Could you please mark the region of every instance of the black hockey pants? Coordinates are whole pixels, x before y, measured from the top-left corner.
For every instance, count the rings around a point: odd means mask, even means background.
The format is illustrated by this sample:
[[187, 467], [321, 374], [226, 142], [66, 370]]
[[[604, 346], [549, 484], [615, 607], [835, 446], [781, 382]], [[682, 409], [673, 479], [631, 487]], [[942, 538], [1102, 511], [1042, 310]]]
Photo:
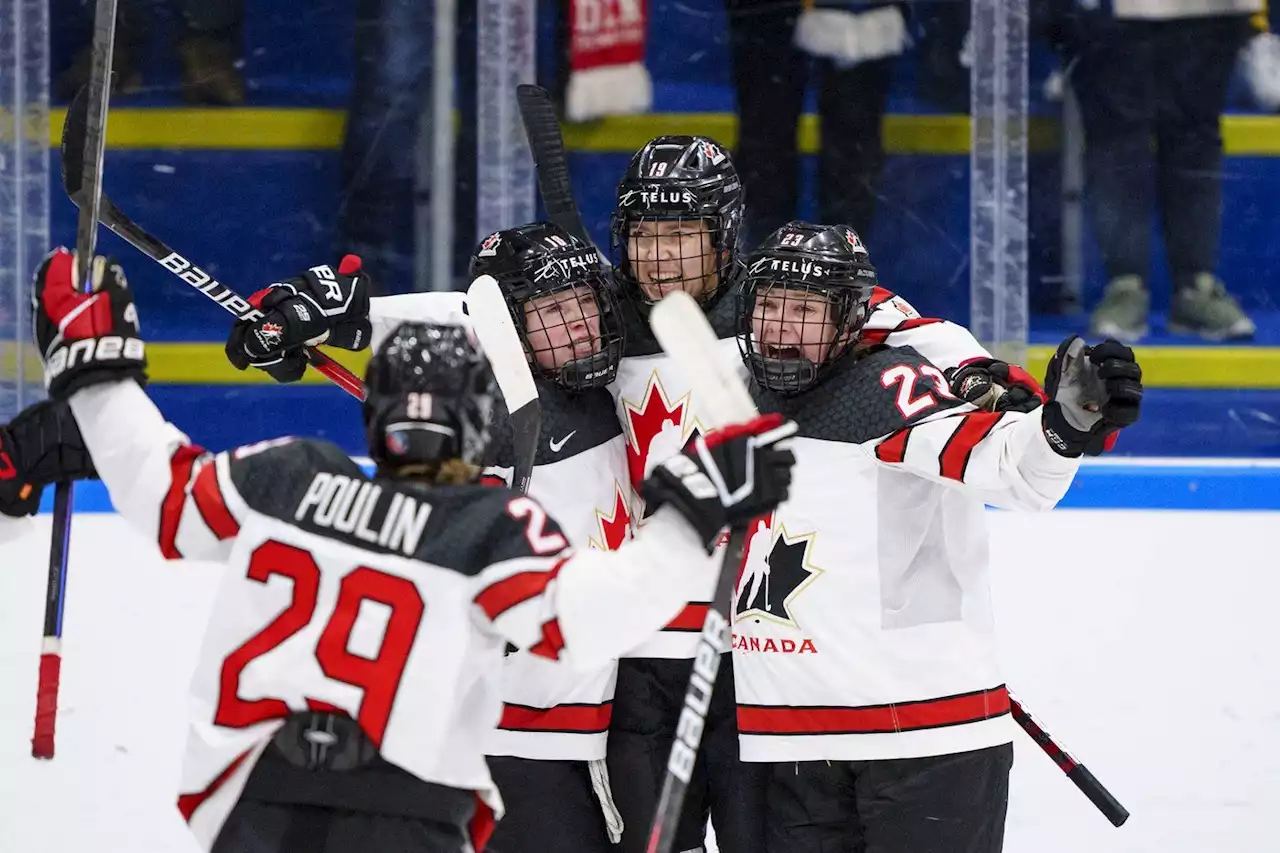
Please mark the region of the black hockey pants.
[[1002, 849], [1013, 749], [1008, 745], [936, 757], [853, 762], [823, 761], [773, 764], [767, 797], [766, 853], [999, 853]]

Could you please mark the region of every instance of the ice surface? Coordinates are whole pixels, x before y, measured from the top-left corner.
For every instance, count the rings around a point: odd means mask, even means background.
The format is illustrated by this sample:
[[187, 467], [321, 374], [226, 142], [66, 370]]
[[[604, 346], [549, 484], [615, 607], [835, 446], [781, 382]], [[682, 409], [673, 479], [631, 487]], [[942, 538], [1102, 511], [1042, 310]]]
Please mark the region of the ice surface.
[[[1280, 585], [1266, 531], [1280, 520], [1276, 514], [1070, 511], [1038, 516], [992, 513], [995, 595], [1008, 680], [1028, 706], [1134, 813], [1127, 827], [1113, 829], [1028, 739], [1018, 739], [1006, 849], [1012, 853], [1259, 853], [1276, 850], [1272, 814], [1280, 799], [1280, 674], [1274, 660], [1280, 637], [1274, 613]], [[48, 763], [28, 757], [44, 590], [49, 520], [43, 517], [33, 533], [0, 549], [0, 853], [191, 853], [195, 848], [174, 808], [184, 725], [184, 692], [220, 570], [207, 564], [167, 564], [114, 517], [88, 515], [75, 519], [56, 760]]]

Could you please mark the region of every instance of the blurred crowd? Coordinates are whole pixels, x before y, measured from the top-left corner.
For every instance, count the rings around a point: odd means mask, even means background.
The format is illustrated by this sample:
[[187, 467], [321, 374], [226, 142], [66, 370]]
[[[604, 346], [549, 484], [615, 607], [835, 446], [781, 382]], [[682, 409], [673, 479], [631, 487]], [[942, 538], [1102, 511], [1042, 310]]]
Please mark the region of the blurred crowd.
[[[1258, 110], [1280, 110], [1280, 40], [1271, 32], [1263, 0], [1032, 0], [1032, 42], [1052, 46], [1058, 67], [1052, 70], [1048, 95], [1060, 98], [1064, 82], [1078, 103], [1084, 134], [1086, 201], [1106, 277], [1101, 299], [1091, 306], [1091, 332], [1137, 342], [1150, 332], [1152, 234], [1160, 236], [1171, 285], [1168, 331], [1215, 341], [1251, 338], [1256, 328], [1218, 272], [1222, 227], [1223, 140], [1220, 125], [1233, 79], [1242, 80]], [[815, 189], [817, 219], [867, 232], [876, 216], [886, 152], [881, 130], [895, 76], [910, 67], [917, 91], [942, 112], [968, 110], [969, 3], [891, 3], [877, 0], [723, 0], [728, 33], [707, 32], [707, 39], [727, 41], [739, 123], [735, 153], [752, 205], [743, 240], [748, 246], [798, 214], [802, 170], [796, 127], [809, 108], [821, 118]], [[342, 161], [335, 248], [359, 253], [388, 289], [404, 289], [413, 281], [413, 215], [417, 177], [413, 152], [431, 89], [434, 3], [415, 0], [356, 0], [354, 7], [354, 75]], [[181, 23], [176, 43], [182, 99], [191, 104], [234, 107], [245, 103], [243, 0], [167, 0]], [[115, 53], [116, 89], [127, 94], [145, 87], [141, 62], [155, 1], [121, 0]], [[88, 46], [56, 67], [55, 94], [66, 100], [87, 78]], [[80, 1], [82, 15], [91, 16], [92, 3]], [[550, 3], [566, 15], [567, 3]], [[458, 45], [465, 65], [468, 45]]]

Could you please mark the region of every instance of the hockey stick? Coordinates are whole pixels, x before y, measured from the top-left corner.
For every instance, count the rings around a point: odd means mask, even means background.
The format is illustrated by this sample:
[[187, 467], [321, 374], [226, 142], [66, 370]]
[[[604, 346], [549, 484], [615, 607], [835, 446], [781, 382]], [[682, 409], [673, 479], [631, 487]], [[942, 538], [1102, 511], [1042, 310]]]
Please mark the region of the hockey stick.
[[[76, 148], [80, 155], [78, 175], [84, 201], [77, 221], [76, 258], [79, 285], [86, 290], [92, 289], [91, 270], [96, 243], [105, 147], [105, 131], [109, 99], [117, 0], [96, 0], [90, 76], [85, 95], [85, 131]], [[56, 484], [55, 493], [43, 633], [31, 754], [38, 759], [54, 758], [57, 705], [60, 683], [61, 639], [69, 558], [71, 528], [74, 505], [74, 485], [68, 481]], [[68, 123], [64, 123], [64, 147]]]
[[[264, 316], [257, 308], [131, 220], [103, 193], [98, 221], [167, 270], [241, 320], [255, 320]], [[87, 133], [87, 105], [83, 88], [68, 110], [61, 147], [63, 184], [68, 197], [83, 211], [87, 202], [86, 189], [78, 175], [82, 162], [79, 143]], [[311, 366], [335, 384], [361, 401], [366, 397], [363, 383], [355, 374], [314, 347], [306, 347], [305, 352]]]
[[1077, 787], [1103, 814], [1116, 827], [1123, 826], [1130, 814], [1084, 765], [1080, 763], [1056, 741], [1052, 737], [1010, 692], [1009, 696], [1013, 718], [1058, 766]]
[[[730, 651], [731, 610], [733, 591], [746, 540], [746, 529], [732, 528], [712, 600], [705, 618], [663, 784], [646, 847], [647, 853], [671, 853], [701, 739], [707, 712], [723, 654]], [[686, 371], [699, 411], [713, 429], [728, 423], [749, 421], [759, 414], [739, 376], [725, 369], [718, 340], [697, 302], [680, 290], [665, 297], [651, 310], [650, 325], [663, 350]]]
[[517, 86], [516, 97], [527, 139], [534, 162], [541, 196], [551, 221], [588, 244], [594, 245], [584, 224], [572, 190], [561, 127], [550, 94], [544, 89], [535, 85], [523, 84]]
[[540, 433], [541, 411], [536, 388], [529, 365], [525, 349], [499, 284], [493, 277], [485, 275], [473, 281], [467, 292], [467, 311], [474, 331], [492, 368], [508, 409], [513, 435], [513, 465], [511, 486], [522, 494], [527, 493], [532, 474]]

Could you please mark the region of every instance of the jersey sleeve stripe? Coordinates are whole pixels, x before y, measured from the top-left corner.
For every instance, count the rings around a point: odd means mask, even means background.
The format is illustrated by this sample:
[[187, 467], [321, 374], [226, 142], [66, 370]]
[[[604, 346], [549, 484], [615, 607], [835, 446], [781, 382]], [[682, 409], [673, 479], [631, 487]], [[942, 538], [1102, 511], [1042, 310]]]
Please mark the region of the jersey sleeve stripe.
[[886, 289], [879, 286], [874, 286], [869, 302], [869, 308], [873, 310], [883, 303], [894, 297], [894, 293]]
[[236, 771], [253, 750], [249, 749], [243, 752], [238, 756], [223, 770], [214, 779], [203, 791], [193, 793], [183, 794], [178, 797], [177, 806], [184, 820], [189, 824], [197, 809], [216, 794], [219, 790]]
[[481, 607], [491, 621], [512, 608], [542, 594], [550, 582], [554, 580], [565, 560], [560, 560], [548, 570], [522, 571], [491, 583], [475, 597], [474, 601]]
[[899, 464], [904, 461], [911, 430], [903, 429], [893, 434], [876, 446], [875, 455], [880, 461], [888, 463]]
[[583, 734], [595, 734], [607, 732], [611, 720], [612, 702], [608, 701], [598, 704], [566, 703], [547, 708], [541, 708], [505, 703], [498, 728], [515, 731], [552, 732]]
[[542, 625], [542, 639], [529, 649], [529, 653], [553, 660], [559, 660], [560, 652], [565, 648], [565, 642], [557, 619], [552, 619]]
[[224, 500], [218, 481], [216, 464], [211, 460], [202, 466], [196, 477], [192, 491], [194, 502], [205, 524], [219, 540], [231, 539], [238, 535], [240, 527]]
[[168, 559], [182, 559], [182, 555], [177, 548], [176, 541], [183, 511], [186, 501], [186, 492], [196, 460], [204, 452], [202, 448], [192, 445], [182, 445], [173, 454], [170, 465], [171, 479], [169, 488], [162, 502], [159, 529], [159, 546], [164, 557]]
[[667, 631], [690, 632], [700, 632], [703, 628], [710, 604], [705, 602], [690, 602], [662, 629]]
[[910, 731], [975, 723], [1009, 714], [1011, 709], [1008, 693], [1004, 684], [996, 687], [964, 694], [917, 701], [882, 705], [846, 707], [798, 707], [747, 705], [739, 704], [737, 714], [739, 734], [748, 735], [870, 734]]
[[970, 459], [975, 448], [992, 430], [1004, 414], [997, 412], [981, 412], [964, 416], [964, 421], [952, 434], [944, 446], [939, 456], [940, 464], [939, 472], [942, 477], [958, 481], [963, 481]]

